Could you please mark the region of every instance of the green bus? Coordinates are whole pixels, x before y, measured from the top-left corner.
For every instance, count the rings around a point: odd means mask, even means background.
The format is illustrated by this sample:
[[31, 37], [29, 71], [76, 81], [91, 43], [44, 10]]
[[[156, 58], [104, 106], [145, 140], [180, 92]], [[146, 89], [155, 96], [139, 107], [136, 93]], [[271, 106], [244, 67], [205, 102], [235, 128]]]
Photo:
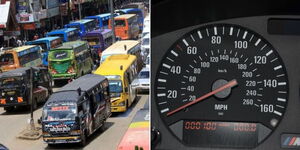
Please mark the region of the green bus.
[[48, 59], [49, 63], [48, 68], [51, 75], [54, 81], [61, 80], [71, 80], [92, 72], [93, 67], [93, 63], [90, 49], [89, 48], [88, 43], [85, 41], [73, 41], [71, 42], [66, 42], [60, 47], [53, 49], [52, 48], [49, 52]]

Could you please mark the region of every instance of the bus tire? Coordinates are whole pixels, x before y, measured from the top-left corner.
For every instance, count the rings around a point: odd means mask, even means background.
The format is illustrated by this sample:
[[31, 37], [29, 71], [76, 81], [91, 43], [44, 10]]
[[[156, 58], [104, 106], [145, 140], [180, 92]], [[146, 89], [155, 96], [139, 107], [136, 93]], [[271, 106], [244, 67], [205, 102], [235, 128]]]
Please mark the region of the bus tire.
[[127, 98], [126, 103], [126, 111], [129, 107], [129, 102]]
[[14, 107], [10, 106], [6, 107], [4, 107], [4, 109], [6, 112], [10, 112], [13, 111]]
[[37, 98], [34, 98], [33, 100], [33, 104], [32, 104], [33, 106], [33, 110], [36, 110], [37, 109], [38, 101], [37, 103]]
[[86, 136], [87, 138], [86, 133], [85, 131], [82, 135], [81, 133], [81, 142], [79, 143], [81, 147], [84, 147], [86, 144]]

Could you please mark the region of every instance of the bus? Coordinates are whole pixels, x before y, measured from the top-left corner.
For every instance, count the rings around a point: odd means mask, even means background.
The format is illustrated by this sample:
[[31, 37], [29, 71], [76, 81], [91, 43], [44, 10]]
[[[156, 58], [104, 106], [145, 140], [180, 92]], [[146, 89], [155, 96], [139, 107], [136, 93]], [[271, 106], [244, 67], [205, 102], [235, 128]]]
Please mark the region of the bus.
[[[139, 28], [137, 20], [137, 16], [133, 14], [124, 14], [126, 15], [122, 15], [115, 17], [115, 32], [116, 36], [122, 39], [122, 40], [131, 39], [138, 39], [139, 33]], [[112, 29], [111, 20], [109, 22], [109, 29]]]
[[90, 51], [88, 47], [88, 45], [86, 41], [71, 41], [73, 42], [69, 42], [63, 43], [63, 46], [56, 48], [50, 50], [48, 58], [49, 62], [48, 68], [51, 75], [54, 81], [61, 80], [68, 80], [69, 78], [69, 81], [84, 75], [91, 72], [93, 69], [93, 63]]
[[143, 65], [143, 61], [141, 55], [141, 49], [140, 42], [135, 40], [121, 40], [123, 41], [118, 41], [109, 47], [107, 49], [103, 51], [101, 56], [100, 63], [103, 63], [106, 59], [107, 58], [112, 55], [123, 54], [131, 54], [136, 56], [137, 58], [138, 66], [137, 68], [139, 72], [142, 69]]
[[3, 54], [0, 54], [0, 72], [4, 72], [22, 67], [27, 67], [42, 66], [42, 57], [41, 52], [42, 50], [40, 46], [36, 45], [27, 45], [25, 46], [17, 47], [10, 50], [6, 50]]
[[102, 75], [109, 79], [109, 88], [111, 100], [111, 111], [114, 112], [124, 112], [129, 108], [136, 98], [136, 91], [131, 85], [132, 82], [137, 75], [137, 63], [136, 56], [132, 55], [128, 55], [123, 54], [119, 55], [115, 55], [111, 56], [104, 61], [97, 69], [94, 73], [95, 74]]
[[[48, 97], [52, 92], [52, 84], [51, 86], [52, 81], [49, 73], [47, 68], [43, 67], [24, 67], [16, 69], [6, 72], [0, 74], [0, 107], [4, 107], [5, 111], [9, 112], [13, 110], [17, 107], [24, 107], [28, 108], [32, 105], [33, 110], [36, 110], [39, 103], [46, 102]], [[30, 75], [32, 72], [32, 76]]]
[[46, 36], [49, 37], [61, 37], [62, 41], [65, 42], [74, 41], [79, 39], [79, 30], [76, 28], [65, 28], [63, 29], [54, 30], [52, 31], [47, 33]]
[[78, 143], [82, 146], [86, 145], [86, 138], [93, 134], [97, 130], [104, 126], [106, 120], [110, 117], [111, 113], [111, 106], [109, 92], [109, 86], [107, 78], [98, 75], [92, 74], [88, 74], [77, 79], [61, 88], [59, 91], [55, 92], [51, 95], [46, 103], [43, 108], [41, 122], [42, 120], [42, 126], [43, 140], [50, 145], [64, 143]]
[[48, 66], [48, 51], [51, 49], [58, 47], [62, 45], [62, 41], [60, 37], [44, 37], [46, 38], [41, 38], [34, 41], [30, 41], [25, 43], [27, 45], [37, 45], [41, 46], [42, 50], [42, 58], [43, 64], [44, 66]]
[[[111, 14], [109, 13], [103, 13], [105, 14], [101, 14], [93, 16], [88, 16], [83, 19], [92, 19], [96, 20], [96, 22], [98, 26], [98, 28], [105, 29], [109, 28], [108, 27], [108, 23], [110, 18], [111, 18]], [[114, 17], [118, 15], [116, 14], [114, 14]]]
[[[132, 121], [124, 135], [121, 141], [118, 146], [117, 150], [149, 150], [150, 146], [150, 121], [149, 102], [149, 97], [144, 106], [144, 107], [137, 111], [137, 112], [132, 120]], [[137, 136], [142, 137], [144, 138], [136, 138]]]
[[92, 51], [94, 63], [95, 64], [99, 65], [100, 62], [99, 61], [101, 57], [102, 52], [109, 46], [112, 45], [112, 36], [113, 38], [112, 30], [110, 29], [99, 29], [97, 30], [96, 30], [89, 32], [82, 37], [82, 41], [83, 40], [87, 41], [89, 45], [92, 49]]
[[97, 25], [96, 24], [96, 20], [90, 19], [80, 19], [82, 20], [75, 21], [68, 24], [64, 25], [64, 28], [76, 28], [80, 31], [79, 32], [80, 37], [81, 37], [88, 32], [95, 30]]
[[137, 19], [139, 27], [140, 32], [143, 30], [144, 16], [143, 10], [138, 8], [127, 8], [123, 9], [120, 9], [116, 11], [120, 14], [135, 14], [137, 15]]

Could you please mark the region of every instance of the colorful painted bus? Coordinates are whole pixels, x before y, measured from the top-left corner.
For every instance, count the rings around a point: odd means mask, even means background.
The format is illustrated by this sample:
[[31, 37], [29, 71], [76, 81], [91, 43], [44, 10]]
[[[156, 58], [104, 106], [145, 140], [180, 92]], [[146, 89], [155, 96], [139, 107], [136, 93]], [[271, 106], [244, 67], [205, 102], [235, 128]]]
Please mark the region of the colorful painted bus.
[[[149, 103], [149, 99], [148, 99], [144, 106], [144, 108], [142, 108], [138, 111], [137, 112], [128, 128], [123, 137], [121, 141], [118, 146], [117, 150], [149, 150], [150, 148], [150, 120]], [[142, 138], [135, 138], [137, 137], [144, 137]]]
[[48, 51], [51, 49], [58, 47], [62, 45], [62, 41], [60, 37], [44, 37], [46, 38], [41, 38], [34, 41], [30, 41], [25, 43], [27, 45], [37, 45], [41, 46], [42, 50], [42, 58], [43, 64], [44, 66], [48, 66]]
[[94, 73], [95, 74], [102, 75], [109, 79], [109, 88], [111, 100], [111, 111], [114, 112], [125, 112], [132, 104], [136, 98], [136, 91], [132, 86], [131, 84], [134, 79], [137, 75], [137, 63], [136, 56], [132, 55], [120, 54], [122, 55], [114, 55], [107, 58]]
[[118, 12], [120, 14], [136, 14], [137, 16], [138, 23], [140, 31], [140, 33], [143, 29], [144, 17], [143, 10], [142, 10], [138, 8], [128, 8], [124, 9], [120, 9], [115, 11]]
[[62, 41], [65, 42], [74, 41], [79, 39], [79, 30], [76, 28], [65, 28], [63, 29], [54, 30], [52, 31], [47, 33], [46, 36], [49, 37], [57, 37], [55, 36], [61, 37]]
[[104, 51], [103, 51], [101, 56], [100, 63], [103, 63], [106, 59], [107, 58], [112, 55], [123, 54], [128, 54], [135, 55], [137, 58], [138, 65], [137, 68], [138, 72], [142, 69], [143, 65], [143, 61], [141, 55], [141, 49], [140, 42], [135, 40], [123, 40], [115, 43], [109, 47]]
[[68, 24], [64, 25], [64, 28], [77, 28], [79, 31], [79, 36], [81, 37], [88, 32], [95, 30], [97, 27], [96, 28], [97, 24], [96, 26], [96, 20], [90, 19], [80, 19], [82, 20], [75, 21]]
[[[103, 13], [105, 14], [101, 14], [93, 16], [88, 16], [83, 19], [92, 19], [96, 20], [96, 22], [98, 26], [98, 28], [104, 29], [102, 28], [106, 29], [108, 28], [108, 24], [110, 17], [111, 19], [111, 14], [109, 13]], [[118, 15], [116, 14], [114, 14], [114, 17]]]
[[88, 45], [86, 41], [71, 41], [73, 42], [69, 42], [63, 43], [63, 46], [54, 49], [50, 49], [48, 58], [49, 62], [48, 68], [51, 75], [54, 81], [68, 79], [66, 80], [71, 80], [79, 77], [91, 72], [93, 68], [93, 63], [90, 50]]
[[[121, 15], [114, 18], [115, 22], [115, 32], [116, 36], [122, 39], [122, 40], [131, 39], [138, 39], [139, 33], [139, 28], [137, 20], [137, 16], [134, 14], [124, 14], [126, 15]], [[112, 29], [111, 19], [109, 22], [109, 29]]]
[[105, 77], [93, 74], [88, 74], [82, 77], [81, 77], [66, 85], [59, 90], [53, 93], [50, 97], [46, 103], [43, 108], [42, 119], [41, 117], [42, 122], [43, 140], [50, 145], [64, 143], [80, 143], [81, 146], [85, 146], [87, 142], [87, 137], [91, 136], [92, 134], [105, 125], [105, 121], [108, 119], [111, 114], [110, 100], [109, 93], [109, 86], [108, 81]]
[[41, 53], [42, 49], [40, 46], [36, 45], [26, 45], [28, 46], [23, 46], [14, 48], [10, 50], [6, 50], [3, 54], [0, 54], [0, 72], [4, 72], [22, 67], [27, 67], [42, 66], [42, 57]]
[[95, 64], [99, 65], [100, 62], [99, 61], [101, 57], [102, 52], [108, 47], [112, 44], [112, 35], [113, 37], [112, 30], [110, 29], [99, 29], [97, 30], [96, 30], [89, 32], [82, 37], [82, 41], [83, 40], [87, 41], [89, 45], [92, 49], [92, 51], [94, 63]]

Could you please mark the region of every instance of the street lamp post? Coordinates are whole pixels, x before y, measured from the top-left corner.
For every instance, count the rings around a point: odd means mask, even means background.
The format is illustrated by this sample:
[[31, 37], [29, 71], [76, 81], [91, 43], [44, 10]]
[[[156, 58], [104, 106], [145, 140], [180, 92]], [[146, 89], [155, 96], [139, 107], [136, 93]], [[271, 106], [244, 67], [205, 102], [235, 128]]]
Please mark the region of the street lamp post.
[[115, 23], [114, 18], [114, 11], [113, 4], [113, 0], [109, 0], [110, 6], [111, 15], [111, 19], [112, 33], [113, 35], [112, 38], [114, 44], [116, 40], [115, 33], [115, 25], [114, 21]]
[[81, 20], [81, 0], [79, 0], [79, 5], [78, 3], [79, 7], [78, 5], [79, 9], [79, 20]]

